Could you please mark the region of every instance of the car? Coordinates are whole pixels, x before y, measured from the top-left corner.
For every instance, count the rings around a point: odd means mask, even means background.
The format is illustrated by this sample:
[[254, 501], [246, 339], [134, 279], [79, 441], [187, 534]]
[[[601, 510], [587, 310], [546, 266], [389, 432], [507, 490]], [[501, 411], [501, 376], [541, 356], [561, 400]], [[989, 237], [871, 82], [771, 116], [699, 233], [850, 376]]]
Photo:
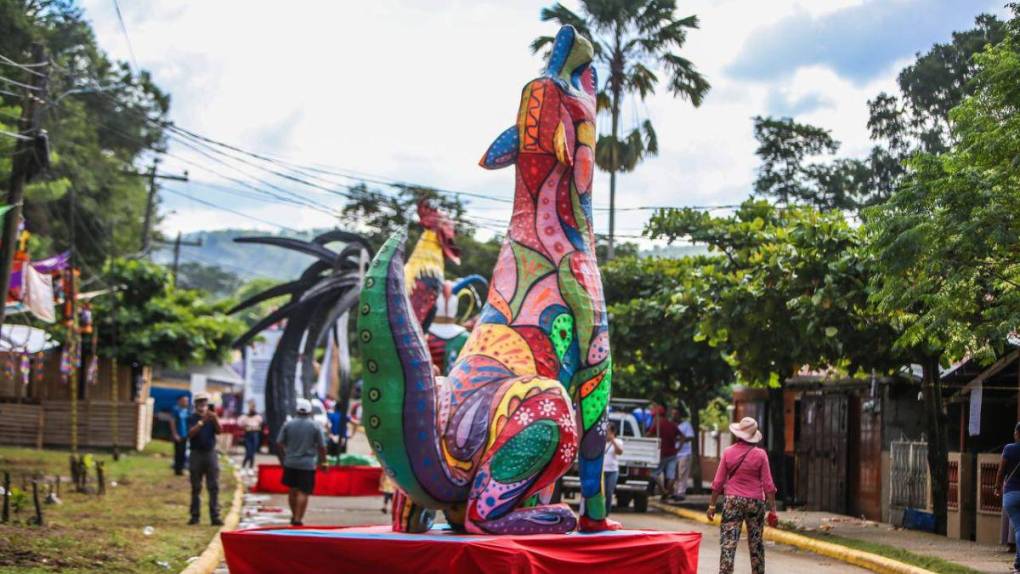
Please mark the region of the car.
[[[615, 493], [615, 508], [626, 508], [632, 501], [636, 512], [646, 512], [649, 498], [655, 487], [653, 474], [659, 463], [659, 439], [655, 437], [643, 437], [643, 430], [635, 417], [629, 411], [616, 410], [609, 412], [609, 420], [618, 430], [618, 437], [623, 443], [623, 452], [618, 458], [620, 467], [618, 482]], [[576, 462], [567, 473], [559, 481], [553, 498], [556, 503], [563, 498], [573, 499], [580, 493], [580, 481]]]

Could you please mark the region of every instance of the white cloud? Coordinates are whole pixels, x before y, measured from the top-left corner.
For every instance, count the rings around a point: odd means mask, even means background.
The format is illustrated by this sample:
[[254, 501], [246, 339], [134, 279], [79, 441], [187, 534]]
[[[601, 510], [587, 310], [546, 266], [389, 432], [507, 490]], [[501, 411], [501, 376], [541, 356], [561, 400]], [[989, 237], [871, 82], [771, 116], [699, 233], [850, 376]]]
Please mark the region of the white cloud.
[[[273, 1], [235, 1], [121, 3], [139, 65], [153, 71], [156, 81], [172, 93], [172, 118], [180, 125], [246, 148], [296, 159], [441, 187], [511, 197], [514, 178], [509, 170], [490, 172], [477, 167], [477, 160], [493, 138], [514, 121], [521, 86], [541, 69], [540, 58], [529, 53], [528, 45], [535, 36], [554, 32], [554, 25], [538, 21], [539, 10], [552, 0], [416, 2], [385, 0], [366, 3], [294, 1], [285, 8]], [[770, 94], [777, 90], [787, 98], [813, 97], [827, 103], [798, 118], [830, 128], [849, 154], [867, 150], [866, 99], [891, 86], [900, 62], [859, 86], [822, 65], [799, 68], [790, 78], [759, 81], [737, 80], [726, 72], [754, 32], [798, 13], [817, 18], [864, 3], [860, 0], [747, 2], [701, 0], [682, 3], [681, 12], [699, 15], [702, 29], [691, 32], [685, 53], [714, 85], [701, 109], [662, 93], [630, 108], [649, 112], [660, 136], [661, 154], [619, 178], [618, 206], [737, 203], [748, 195], [756, 166], [751, 117], [768, 112]], [[257, 225], [241, 217], [167, 199], [166, 209], [178, 209], [162, 223], [165, 231]], [[83, 0], [102, 46], [119, 58], [127, 58], [126, 45], [108, 0]], [[230, 207], [274, 222], [284, 215], [292, 228], [329, 224], [328, 216], [312, 210], [271, 206], [234, 198]], [[620, 212], [618, 219], [619, 234], [637, 234], [649, 213]], [[470, 209], [486, 218], [506, 219], [510, 206], [475, 200]], [[608, 176], [597, 179], [596, 205], [608, 205]], [[597, 212], [597, 230], [608, 228], [608, 214]], [[163, 165], [168, 170], [189, 168], [169, 158]], [[340, 199], [315, 196], [337, 207]], [[205, 199], [222, 203], [228, 199], [210, 194]], [[188, 154], [178, 145], [173, 153]]]

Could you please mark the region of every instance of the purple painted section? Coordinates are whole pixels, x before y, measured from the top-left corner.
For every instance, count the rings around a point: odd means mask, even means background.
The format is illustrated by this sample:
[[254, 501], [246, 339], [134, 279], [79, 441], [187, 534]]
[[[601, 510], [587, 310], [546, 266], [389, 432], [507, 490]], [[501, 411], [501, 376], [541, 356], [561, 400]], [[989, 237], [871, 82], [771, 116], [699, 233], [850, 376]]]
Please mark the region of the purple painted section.
[[412, 470], [420, 486], [437, 501], [453, 503], [467, 499], [468, 485], [457, 485], [447, 473], [446, 465], [439, 450], [440, 441], [436, 407], [435, 384], [432, 372], [431, 358], [422, 332], [415, 318], [410, 311], [411, 307], [405, 291], [403, 247], [402, 246], [390, 261], [386, 282], [386, 294], [390, 328], [403, 370], [404, 385], [403, 426], [405, 447]]

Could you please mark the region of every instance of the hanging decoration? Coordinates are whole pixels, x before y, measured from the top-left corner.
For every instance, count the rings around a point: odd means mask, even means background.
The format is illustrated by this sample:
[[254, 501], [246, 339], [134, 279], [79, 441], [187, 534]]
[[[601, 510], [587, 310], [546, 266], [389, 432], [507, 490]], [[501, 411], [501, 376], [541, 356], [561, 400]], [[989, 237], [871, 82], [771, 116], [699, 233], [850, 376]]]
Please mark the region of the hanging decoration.
[[25, 352], [20, 354], [19, 369], [23, 386], [28, 386], [31, 381], [31, 354]]

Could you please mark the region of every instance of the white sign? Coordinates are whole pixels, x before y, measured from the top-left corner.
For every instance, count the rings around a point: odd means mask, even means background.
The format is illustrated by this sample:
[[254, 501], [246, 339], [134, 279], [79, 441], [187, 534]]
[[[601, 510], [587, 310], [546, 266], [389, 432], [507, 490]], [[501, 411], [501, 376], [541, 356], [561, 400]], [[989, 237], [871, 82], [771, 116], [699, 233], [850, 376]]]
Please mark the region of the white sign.
[[283, 332], [282, 330], [267, 330], [262, 332], [260, 336], [261, 340], [254, 343], [245, 349], [244, 371], [245, 387], [244, 397], [245, 401], [252, 400], [256, 401], [256, 408], [258, 412], [265, 412], [265, 390], [269, 366]]
[[981, 416], [983, 396], [983, 383], [978, 383], [970, 392], [970, 405], [968, 432], [970, 436], [976, 436], [980, 435], [981, 429]]

